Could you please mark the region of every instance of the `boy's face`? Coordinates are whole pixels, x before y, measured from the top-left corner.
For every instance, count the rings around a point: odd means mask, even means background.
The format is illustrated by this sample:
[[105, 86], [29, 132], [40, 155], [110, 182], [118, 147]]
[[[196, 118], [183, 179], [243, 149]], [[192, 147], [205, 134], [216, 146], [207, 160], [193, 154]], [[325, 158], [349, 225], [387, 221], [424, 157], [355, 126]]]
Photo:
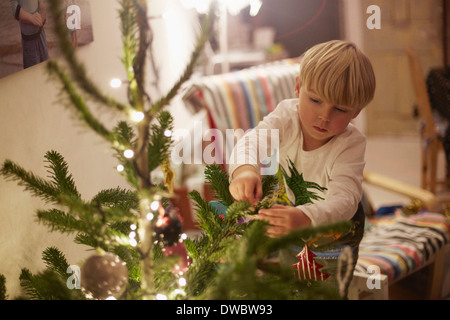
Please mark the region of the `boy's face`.
[[298, 110], [304, 139], [304, 150], [308, 151], [316, 149], [327, 143], [330, 139], [344, 131], [348, 125], [350, 121], [358, 115], [360, 111], [351, 107], [338, 105], [325, 101], [321, 98], [313, 91], [300, 84], [298, 78], [296, 78], [295, 92], [299, 100], [299, 106]]

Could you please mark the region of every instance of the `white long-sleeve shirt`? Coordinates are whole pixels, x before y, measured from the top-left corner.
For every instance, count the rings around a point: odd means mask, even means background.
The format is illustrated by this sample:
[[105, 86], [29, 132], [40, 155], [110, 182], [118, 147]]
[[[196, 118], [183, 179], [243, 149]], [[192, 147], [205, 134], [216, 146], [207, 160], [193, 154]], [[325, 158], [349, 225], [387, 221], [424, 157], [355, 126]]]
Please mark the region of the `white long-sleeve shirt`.
[[[365, 157], [366, 138], [351, 124], [340, 134], [334, 137], [320, 148], [310, 151], [303, 151], [303, 138], [300, 120], [298, 114], [298, 99], [283, 100], [272, 113], [268, 115], [251, 131], [238, 141], [231, 155], [229, 165], [229, 173], [231, 177], [235, 169], [244, 164], [251, 164], [258, 168], [258, 147], [267, 145], [265, 139], [258, 145], [257, 131], [263, 129], [273, 130], [278, 129], [279, 139], [278, 148], [280, 165], [289, 173], [287, 162], [289, 158], [299, 173], [303, 173], [303, 177], [307, 181], [315, 182], [328, 190], [322, 192], [314, 189], [313, 191], [324, 199], [311, 204], [297, 206], [312, 220], [312, 226], [351, 219], [355, 213], [362, 196], [362, 189], [363, 171], [365, 164]], [[295, 201], [292, 191], [287, 188], [288, 197], [293, 202]], [[244, 146], [246, 140], [250, 147]], [[268, 146], [274, 146], [273, 140]]]

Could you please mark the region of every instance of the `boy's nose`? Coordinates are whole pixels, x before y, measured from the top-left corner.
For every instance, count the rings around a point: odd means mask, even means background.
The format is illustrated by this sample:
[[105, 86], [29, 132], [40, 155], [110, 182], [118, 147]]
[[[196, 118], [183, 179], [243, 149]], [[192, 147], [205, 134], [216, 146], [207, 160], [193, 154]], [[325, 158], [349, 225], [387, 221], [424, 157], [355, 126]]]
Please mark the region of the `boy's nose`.
[[323, 110], [320, 114], [319, 112], [319, 117], [318, 115], [319, 120], [326, 122], [329, 122], [330, 120], [330, 111], [328, 110]]

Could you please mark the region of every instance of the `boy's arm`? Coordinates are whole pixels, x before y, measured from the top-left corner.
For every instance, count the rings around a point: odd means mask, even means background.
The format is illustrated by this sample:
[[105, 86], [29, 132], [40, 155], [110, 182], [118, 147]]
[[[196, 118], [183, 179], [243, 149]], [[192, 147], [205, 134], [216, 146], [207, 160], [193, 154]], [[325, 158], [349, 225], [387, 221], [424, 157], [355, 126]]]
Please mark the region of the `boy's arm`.
[[313, 226], [322, 224], [348, 220], [352, 218], [356, 211], [362, 196], [362, 188], [363, 172], [365, 164], [364, 158], [366, 142], [365, 137], [358, 135], [349, 138], [347, 142], [340, 146], [341, 152], [335, 159], [332, 168], [326, 169], [330, 171], [330, 181], [327, 187], [326, 199], [309, 205], [298, 206], [311, 220]]

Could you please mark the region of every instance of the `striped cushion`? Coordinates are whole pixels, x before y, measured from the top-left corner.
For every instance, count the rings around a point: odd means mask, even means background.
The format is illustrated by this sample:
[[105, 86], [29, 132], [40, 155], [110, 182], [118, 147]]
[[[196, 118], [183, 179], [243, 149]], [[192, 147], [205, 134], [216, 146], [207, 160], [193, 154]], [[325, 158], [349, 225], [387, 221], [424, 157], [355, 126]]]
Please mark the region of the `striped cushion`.
[[415, 215], [409, 216], [399, 210], [393, 215], [389, 217], [376, 218], [368, 220], [368, 227], [360, 244], [359, 255], [355, 271], [366, 273], [369, 266], [374, 265], [378, 266], [383, 274], [388, 276], [390, 282], [407, 274], [426, 263], [429, 258], [437, 251], [446, 244], [450, 242], [450, 223], [442, 214], [426, 212]]

